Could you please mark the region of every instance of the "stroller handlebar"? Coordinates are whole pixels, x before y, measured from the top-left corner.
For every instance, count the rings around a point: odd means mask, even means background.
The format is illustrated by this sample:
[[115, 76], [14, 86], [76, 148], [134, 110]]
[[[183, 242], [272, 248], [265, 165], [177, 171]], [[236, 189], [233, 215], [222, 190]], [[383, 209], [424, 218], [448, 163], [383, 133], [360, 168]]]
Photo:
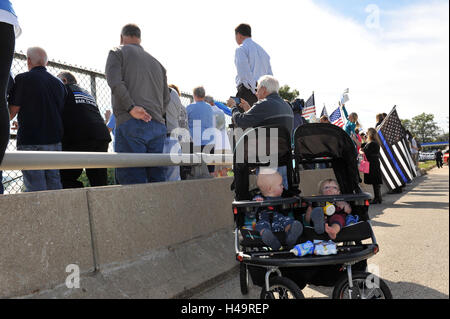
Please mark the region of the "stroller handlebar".
[[303, 202], [308, 202], [312, 203], [317, 202], [327, 202], [348, 201], [362, 201], [372, 199], [372, 195], [370, 193], [362, 192], [361, 193], [355, 194], [332, 195], [328, 196], [324, 195], [312, 196], [302, 196], [302, 198], [301, 198]]
[[256, 201], [233, 201], [232, 206], [235, 207], [264, 207], [281, 205], [286, 204], [292, 204], [299, 203], [301, 202], [301, 198], [296, 196], [292, 197], [284, 198], [272, 200]]

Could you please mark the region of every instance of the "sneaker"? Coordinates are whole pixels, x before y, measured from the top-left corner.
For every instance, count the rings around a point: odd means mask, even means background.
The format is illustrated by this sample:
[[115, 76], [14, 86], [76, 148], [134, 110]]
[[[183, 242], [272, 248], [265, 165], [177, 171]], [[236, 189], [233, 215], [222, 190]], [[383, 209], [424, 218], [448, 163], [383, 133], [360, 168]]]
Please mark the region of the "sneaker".
[[346, 217], [346, 221], [345, 225], [348, 226], [354, 224], [356, 224], [359, 220], [359, 216], [357, 215], [349, 215]]

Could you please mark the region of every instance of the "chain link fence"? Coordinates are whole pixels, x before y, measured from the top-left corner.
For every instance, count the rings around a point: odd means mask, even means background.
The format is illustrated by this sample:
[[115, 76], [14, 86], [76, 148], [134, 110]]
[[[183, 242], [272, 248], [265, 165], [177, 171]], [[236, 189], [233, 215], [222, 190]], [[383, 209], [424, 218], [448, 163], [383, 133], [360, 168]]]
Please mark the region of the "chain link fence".
[[[76, 77], [78, 84], [89, 92], [96, 99], [99, 110], [104, 118], [106, 110], [112, 110], [111, 99], [111, 92], [104, 74], [97, 71], [91, 70], [81, 67], [54, 61], [49, 61], [47, 68], [48, 72], [56, 76], [63, 71], [70, 71]], [[3, 176], [2, 181], [5, 194], [12, 194], [22, 192], [24, 189], [21, 171], [3, 171]], [[28, 71], [26, 55], [19, 53], [15, 53], [11, 71], [14, 77], [18, 74], [23, 73]], [[10, 140], [6, 151], [16, 151], [16, 138], [17, 130], [14, 123], [15, 119], [11, 123]], [[193, 97], [189, 94], [181, 92], [181, 103], [186, 106], [193, 102]], [[113, 151], [112, 143], [110, 143], [109, 152]]]

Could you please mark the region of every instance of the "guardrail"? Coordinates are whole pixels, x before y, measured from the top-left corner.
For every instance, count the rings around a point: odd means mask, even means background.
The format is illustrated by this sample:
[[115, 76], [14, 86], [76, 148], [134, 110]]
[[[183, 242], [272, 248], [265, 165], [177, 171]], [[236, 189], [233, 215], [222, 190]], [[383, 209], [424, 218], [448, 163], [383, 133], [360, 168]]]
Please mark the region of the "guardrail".
[[21, 170], [64, 169], [87, 168], [113, 168], [136, 167], [171, 166], [179, 166], [177, 165], [190, 166], [200, 165], [203, 163], [210, 165], [233, 165], [233, 154], [216, 154], [194, 153], [190, 154], [186, 153], [182, 154], [147, 154], [125, 153], [77, 152], [55, 152], [33, 151], [15, 151], [13, 152], [6, 152], [2, 163], [0, 166], [0, 170]]

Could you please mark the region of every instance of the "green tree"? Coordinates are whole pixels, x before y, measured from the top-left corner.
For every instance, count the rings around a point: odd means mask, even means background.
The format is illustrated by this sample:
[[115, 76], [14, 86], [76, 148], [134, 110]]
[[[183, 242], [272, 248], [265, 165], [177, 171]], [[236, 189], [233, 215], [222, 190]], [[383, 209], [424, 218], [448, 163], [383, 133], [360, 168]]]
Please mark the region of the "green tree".
[[449, 140], [449, 132], [441, 134], [438, 136], [437, 135], [436, 142], [448, 142]]
[[422, 143], [431, 142], [436, 141], [437, 137], [441, 135], [441, 131], [437, 124], [434, 120], [434, 114], [429, 114], [423, 113], [414, 117], [410, 120], [402, 120], [403, 127], [408, 130]]
[[411, 120], [407, 119], [401, 119], [401, 122], [404, 128], [407, 130], [411, 131]]
[[291, 89], [288, 85], [283, 85], [285, 86], [280, 87], [279, 92], [280, 97], [290, 102], [291, 102], [296, 99], [299, 95], [299, 91], [295, 89], [292, 92]]

